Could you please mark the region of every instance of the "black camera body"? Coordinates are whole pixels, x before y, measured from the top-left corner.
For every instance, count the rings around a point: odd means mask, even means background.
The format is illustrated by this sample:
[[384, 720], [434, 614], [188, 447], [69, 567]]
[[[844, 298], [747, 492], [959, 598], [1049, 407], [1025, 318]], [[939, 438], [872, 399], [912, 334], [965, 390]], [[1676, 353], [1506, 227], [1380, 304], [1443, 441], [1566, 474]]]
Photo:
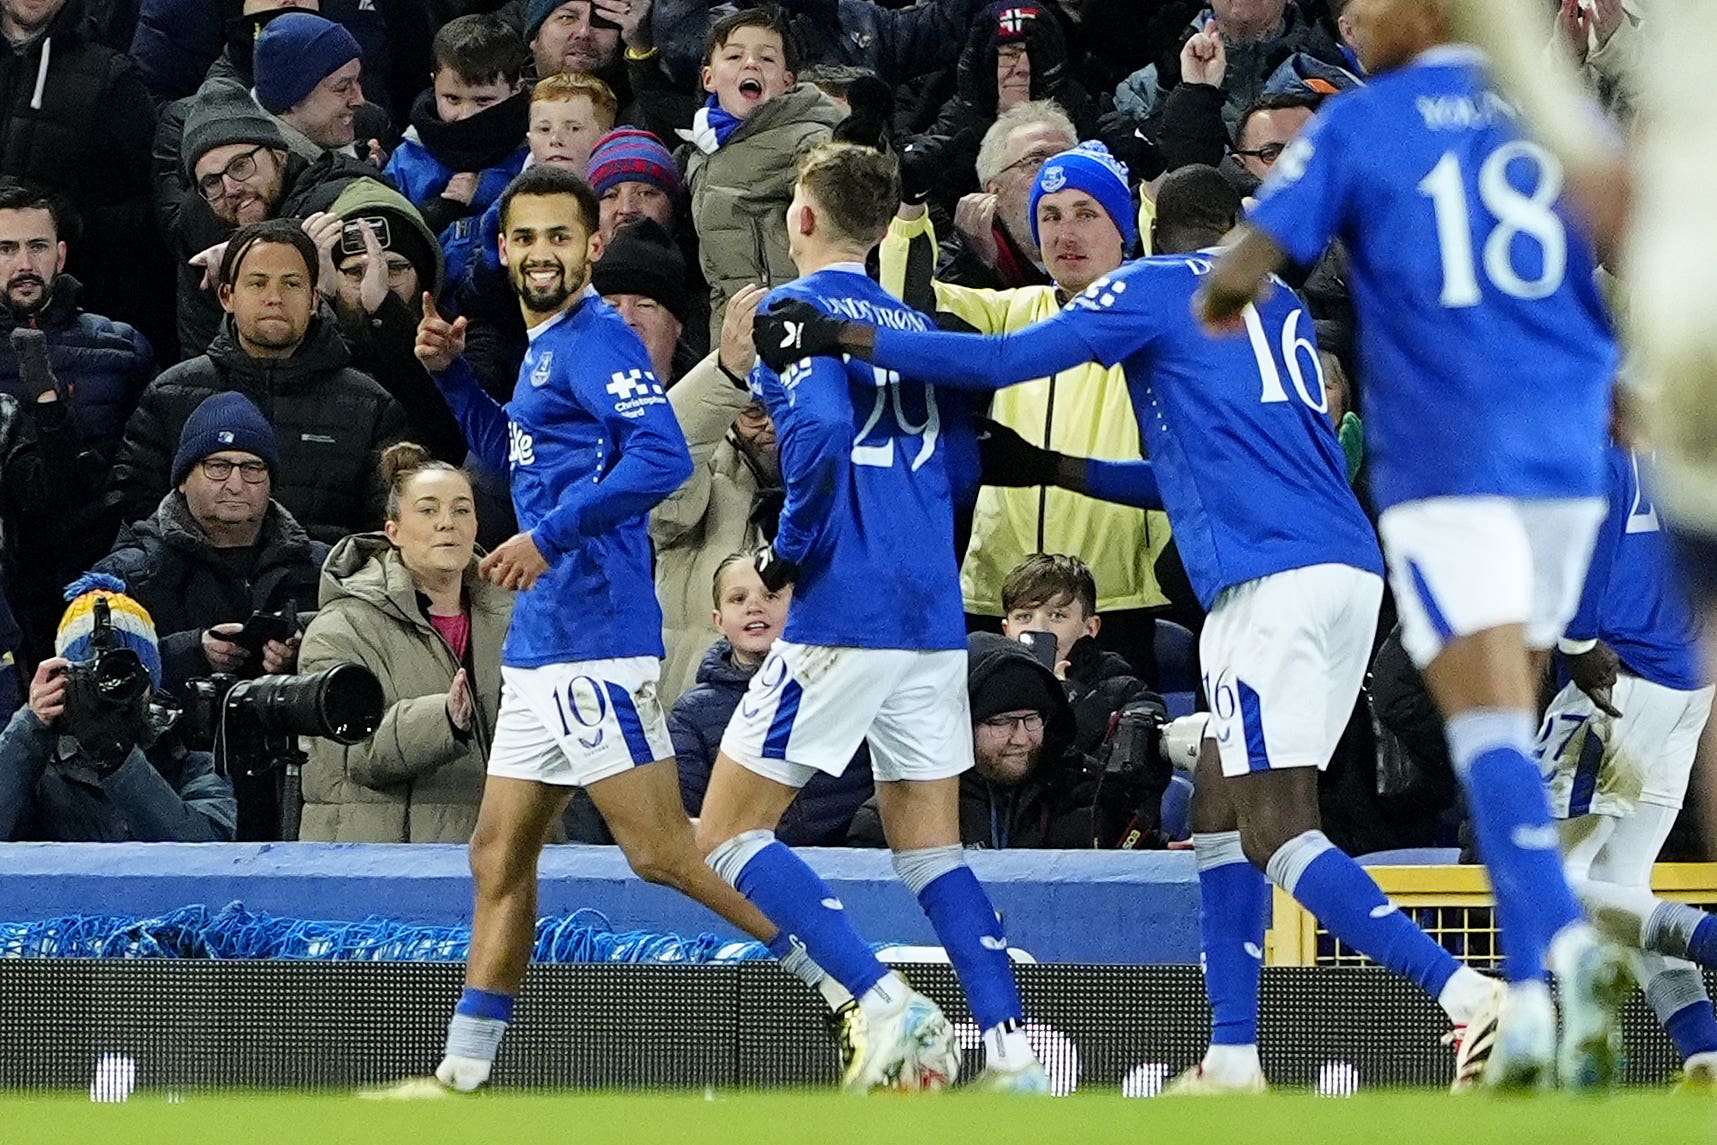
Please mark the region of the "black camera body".
[[1105, 780], [1125, 784], [1154, 784], [1166, 787], [1172, 768], [1162, 747], [1163, 728], [1170, 722], [1167, 711], [1160, 698], [1145, 694], [1124, 705], [1113, 719], [1103, 750], [1103, 775]]
[[67, 682], [65, 709], [57, 722], [59, 731], [75, 740], [99, 769], [116, 769], [143, 738], [153, 686], [148, 670], [135, 650], [120, 646], [113, 633], [109, 604], [105, 598], [98, 598], [94, 605], [93, 653], [88, 659], [70, 662], [63, 671]]

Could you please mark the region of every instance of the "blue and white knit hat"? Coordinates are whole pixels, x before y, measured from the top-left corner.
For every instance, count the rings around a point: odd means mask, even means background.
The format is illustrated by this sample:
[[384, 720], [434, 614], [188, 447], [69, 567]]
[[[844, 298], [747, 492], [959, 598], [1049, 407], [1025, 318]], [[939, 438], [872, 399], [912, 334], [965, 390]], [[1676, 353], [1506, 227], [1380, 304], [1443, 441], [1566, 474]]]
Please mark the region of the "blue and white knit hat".
[[1125, 164], [1113, 156], [1102, 142], [1087, 141], [1047, 159], [1034, 183], [1029, 202], [1030, 221], [1033, 240], [1039, 243], [1037, 215], [1039, 202], [1044, 195], [1071, 188], [1088, 192], [1110, 216], [1123, 237], [1125, 252], [1132, 252], [1137, 242], [1137, 220], [1129, 185], [1129, 171]]

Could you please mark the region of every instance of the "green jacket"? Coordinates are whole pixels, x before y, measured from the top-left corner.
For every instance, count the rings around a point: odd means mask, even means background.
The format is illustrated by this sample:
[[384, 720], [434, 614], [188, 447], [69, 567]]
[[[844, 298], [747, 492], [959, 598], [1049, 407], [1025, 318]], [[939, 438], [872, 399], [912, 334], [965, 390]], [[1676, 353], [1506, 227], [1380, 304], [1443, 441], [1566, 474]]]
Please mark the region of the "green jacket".
[[501, 648], [513, 607], [512, 594], [480, 579], [474, 559], [466, 571], [465, 588], [472, 625], [468, 661], [476, 718], [470, 735], [457, 738], [445, 711], [447, 692], [460, 665], [420, 608], [415, 587], [391, 542], [380, 532], [348, 536], [333, 549], [323, 567], [319, 611], [304, 635], [298, 671], [312, 673], [344, 660], [360, 663], [380, 679], [387, 707], [374, 737], [348, 748], [326, 739], [307, 739], [309, 758], [303, 774], [302, 840], [341, 842], [468, 842], [476, 822], [499, 705]]
[[797, 157], [802, 150], [828, 140], [844, 114], [830, 98], [815, 87], [801, 85], [764, 103], [732, 133], [724, 147], [715, 148], [713, 136], [701, 129], [680, 133], [692, 143], [686, 174], [702, 269], [711, 290], [710, 345], [718, 345], [726, 302], [747, 283], [771, 288], [799, 277], [788, 253], [785, 211], [792, 198]]

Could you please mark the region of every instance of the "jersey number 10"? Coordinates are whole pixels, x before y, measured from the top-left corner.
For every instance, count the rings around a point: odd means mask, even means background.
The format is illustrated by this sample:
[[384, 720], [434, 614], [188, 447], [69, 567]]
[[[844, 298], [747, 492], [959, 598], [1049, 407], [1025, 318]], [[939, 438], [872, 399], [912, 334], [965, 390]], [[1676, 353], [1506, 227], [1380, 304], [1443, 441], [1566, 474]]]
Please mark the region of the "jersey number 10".
[[[1562, 184], [1561, 169], [1554, 159], [1533, 142], [1517, 141], [1503, 145], [1487, 157], [1478, 172], [1478, 201], [1498, 222], [1483, 242], [1482, 261], [1485, 276], [1501, 293], [1523, 300], [1537, 300], [1553, 294], [1562, 284], [1566, 269], [1568, 240], [1563, 222], [1553, 209]], [[1446, 308], [1476, 307], [1482, 299], [1464, 168], [1459, 154], [1450, 150], [1418, 185], [1419, 193], [1433, 200], [1444, 279], [1439, 303]], [[1537, 277], [1526, 278], [1515, 267], [1515, 241], [1523, 236], [1535, 242], [1543, 253]], [[1508, 167], [1517, 160], [1530, 162], [1538, 173], [1533, 192], [1525, 195], [1508, 180]]]

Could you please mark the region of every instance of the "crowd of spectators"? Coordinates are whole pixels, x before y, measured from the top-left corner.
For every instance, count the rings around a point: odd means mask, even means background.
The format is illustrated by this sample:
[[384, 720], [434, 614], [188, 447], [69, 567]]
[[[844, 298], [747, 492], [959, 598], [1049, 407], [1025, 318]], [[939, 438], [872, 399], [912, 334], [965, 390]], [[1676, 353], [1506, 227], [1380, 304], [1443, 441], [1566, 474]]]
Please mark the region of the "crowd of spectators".
[[[500, 192], [530, 165], [558, 165], [588, 179], [600, 201], [602, 246], [593, 284], [642, 340], [692, 450], [694, 477], [655, 511], [651, 526], [668, 653], [662, 677], [688, 814], [698, 813], [722, 727], [781, 630], [791, 590], [768, 592], [748, 556], [772, 538], [783, 501], [774, 425], [748, 391], [752, 316], [768, 289], [794, 277], [784, 216], [799, 151], [832, 136], [894, 153], [904, 198], [871, 269], [887, 287], [949, 327], [1003, 333], [1037, 322], [1153, 244], [1154, 191], [1168, 172], [1201, 163], [1248, 197], [1324, 102], [1366, 82], [1335, 0], [785, 0], [781, 7], [691, 0], [0, 0], [0, 803], [0, 839], [259, 839], [278, 831], [278, 775], [227, 773], [175, 711], [204, 676], [306, 673], [351, 660], [379, 677], [387, 704], [379, 731], [363, 743], [307, 742], [301, 837], [337, 841], [465, 841], [473, 826], [499, 700], [499, 651], [513, 599], [476, 575], [480, 552], [515, 531], [504, 476], [470, 463], [458, 426], [411, 347], [425, 303], [468, 320], [468, 361], [487, 390], [510, 397], [527, 340], [496, 249]], [[1090, 364], [1005, 391], [989, 405], [984, 488], [962, 512], [962, 585], [971, 626], [970, 685], [976, 767], [962, 782], [962, 835], [971, 847], [1162, 847], [1166, 768], [1116, 765], [1114, 728], [1198, 674], [1188, 651], [1201, 620], [1164, 514], [1100, 503], [1052, 480], [1056, 457], [1139, 458], [1140, 441], [1121, 370]], [[1326, 822], [1349, 850], [1431, 843], [1445, 835], [1455, 790], [1422, 686], [1398, 650], [1386, 601], [1377, 669], [1326, 781]], [[1571, 48], [1607, 111], [1632, 116], [1644, 0], [1546, 0], [1545, 47]], [[82, 743], [65, 727], [69, 665], [113, 633], [136, 651], [150, 678], [146, 737], [131, 745]], [[1292, 277], [1316, 318], [1332, 412], [1362, 502], [1366, 475], [1344, 257], [1338, 245]], [[866, 751], [839, 777], [813, 780], [780, 827], [790, 844], [881, 844]], [[1048, 159], [1095, 204], [1076, 218], [1041, 219], [1039, 173]], [[601, 819], [577, 807], [555, 837], [601, 841]], [[1035, 657], [1019, 633], [1050, 632], [1054, 653]], [[257, 614], [286, 618], [287, 629], [254, 639]]]

